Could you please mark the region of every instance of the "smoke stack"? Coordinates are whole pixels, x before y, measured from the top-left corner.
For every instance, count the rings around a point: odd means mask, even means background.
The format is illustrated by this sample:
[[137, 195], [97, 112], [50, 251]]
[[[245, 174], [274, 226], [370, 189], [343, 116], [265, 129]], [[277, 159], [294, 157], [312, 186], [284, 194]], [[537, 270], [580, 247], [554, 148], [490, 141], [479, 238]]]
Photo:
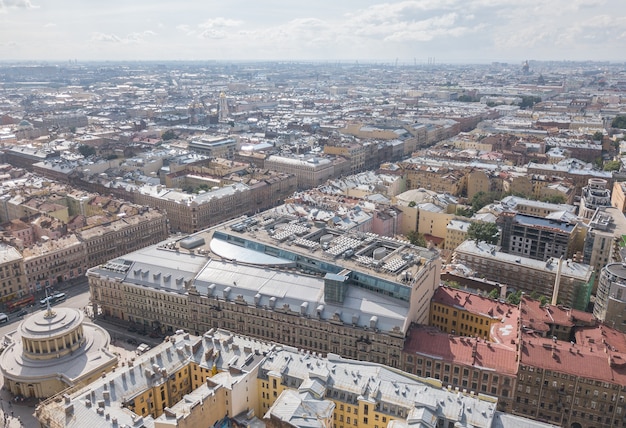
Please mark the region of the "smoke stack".
[[551, 303], [552, 305], [556, 305], [559, 291], [561, 275], [562, 266], [563, 262], [563, 257], [561, 256], [558, 263], [557, 272], [554, 285]]

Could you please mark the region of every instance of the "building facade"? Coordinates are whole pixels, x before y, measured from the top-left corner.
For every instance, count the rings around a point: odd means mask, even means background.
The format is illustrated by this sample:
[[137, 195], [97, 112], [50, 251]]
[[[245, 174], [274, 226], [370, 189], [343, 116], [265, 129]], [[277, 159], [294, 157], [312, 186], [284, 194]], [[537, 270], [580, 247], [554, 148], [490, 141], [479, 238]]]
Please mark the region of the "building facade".
[[27, 286], [27, 278], [23, 258], [19, 251], [13, 247], [5, 244], [0, 244], [0, 301], [7, 301], [20, 296], [24, 293]]
[[577, 249], [576, 245], [577, 229], [581, 226], [576, 222], [564, 221], [559, 219], [545, 218], [509, 212], [504, 212], [498, 218], [497, 222], [501, 230], [501, 246], [504, 251], [510, 254], [516, 254], [536, 260], [546, 261], [550, 258], [572, 258]]
[[499, 247], [482, 242], [478, 243], [468, 239], [456, 249], [453, 255], [453, 263], [463, 264], [473, 270], [475, 276], [483, 277], [488, 280], [506, 284], [510, 291], [517, 290], [532, 294], [537, 293], [550, 299], [554, 294], [557, 272], [561, 266], [556, 297], [558, 302], [576, 309], [584, 310], [588, 305], [594, 280], [594, 272], [591, 266], [567, 260], [560, 263], [552, 258], [544, 262], [517, 255], [501, 252]]
[[274, 345], [222, 330], [212, 330], [199, 337], [180, 332], [172, 335], [168, 341], [137, 358], [128, 366], [103, 376], [85, 387], [72, 389], [37, 406], [36, 417], [44, 428], [98, 426], [105, 423], [114, 425], [187, 428], [225, 424], [237, 426], [258, 426], [262, 424], [274, 427], [306, 426], [324, 428], [411, 426], [417, 424], [428, 427], [470, 426], [484, 428], [507, 426], [544, 427], [548, 426], [525, 418], [506, 415], [496, 410], [497, 398], [483, 393], [470, 393], [448, 388], [438, 380], [422, 378], [380, 365], [343, 359], [331, 354], [327, 358], [288, 347]]
[[593, 312], [594, 316], [599, 320], [612, 327], [622, 332], [626, 332], [626, 268], [623, 263], [609, 263], [602, 268], [599, 279], [597, 292]]
[[593, 178], [588, 180], [587, 186], [583, 187], [580, 201], [579, 212], [579, 216], [586, 219], [591, 219], [593, 216], [597, 208], [602, 207], [607, 207], [611, 206], [611, 190], [607, 186], [607, 180]]
[[243, 220], [237, 220], [189, 237], [149, 247], [136, 253], [112, 260], [101, 266], [89, 270], [88, 275], [94, 308], [109, 317], [141, 325], [146, 330], [157, 329], [167, 334], [181, 328], [194, 332], [215, 328], [225, 328], [265, 340], [271, 340], [321, 353], [332, 353], [398, 367], [405, 335], [411, 323], [427, 323], [430, 299], [439, 282], [440, 261], [437, 253], [396, 240], [362, 232], [337, 233], [323, 226], [266, 214]]

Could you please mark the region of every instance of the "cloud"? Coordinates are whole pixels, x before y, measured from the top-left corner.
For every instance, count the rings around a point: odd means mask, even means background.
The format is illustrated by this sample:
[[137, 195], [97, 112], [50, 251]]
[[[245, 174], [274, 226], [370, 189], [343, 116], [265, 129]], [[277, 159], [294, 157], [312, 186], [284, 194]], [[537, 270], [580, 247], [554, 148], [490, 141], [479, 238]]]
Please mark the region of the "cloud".
[[236, 27], [241, 25], [242, 21], [224, 18], [222, 17], [218, 17], [216, 18], [210, 19], [198, 25], [199, 28], [207, 29], [208, 28], [217, 28]]
[[196, 37], [200, 39], [223, 39], [227, 37], [229, 33], [231, 33], [233, 29], [242, 25], [243, 21], [225, 18], [223, 17], [215, 17], [207, 20], [193, 27], [189, 25], [185, 24], [178, 25], [176, 28], [188, 36]]
[[351, 33], [360, 36], [377, 39], [387, 42], [423, 42], [445, 38], [457, 38], [484, 29], [484, 24], [477, 22], [473, 22], [471, 26], [466, 24], [477, 19], [477, 15], [463, 10], [469, 3], [463, 3], [463, 8], [458, 0], [422, 0], [420, 1], [408, 1], [375, 5], [348, 16], [346, 25]]
[[136, 32], [130, 33], [124, 37], [121, 37], [115, 34], [109, 34], [98, 32], [92, 33], [90, 41], [94, 42], [110, 43], [123, 44], [133, 44], [140, 43], [144, 42], [147, 37], [153, 36], [157, 35], [153, 31], [148, 30], [141, 32]]
[[0, 13], [6, 13], [10, 9], [36, 9], [40, 7], [32, 4], [30, 0], [0, 0]]

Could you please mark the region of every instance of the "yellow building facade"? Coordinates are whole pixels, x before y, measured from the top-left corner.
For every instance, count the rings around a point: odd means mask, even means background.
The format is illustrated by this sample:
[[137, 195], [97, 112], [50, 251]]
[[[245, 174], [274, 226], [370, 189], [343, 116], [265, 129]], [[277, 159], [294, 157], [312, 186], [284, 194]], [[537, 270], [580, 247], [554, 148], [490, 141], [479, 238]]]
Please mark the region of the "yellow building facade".
[[469, 337], [478, 337], [490, 341], [494, 341], [492, 334], [492, 328], [495, 324], [499, 324], [504, 316], [512, 309], [509, 304], [449, 287], [439, 287], [431, 301], [430, 312], [430, 325], [438, 328], [444, 332]]

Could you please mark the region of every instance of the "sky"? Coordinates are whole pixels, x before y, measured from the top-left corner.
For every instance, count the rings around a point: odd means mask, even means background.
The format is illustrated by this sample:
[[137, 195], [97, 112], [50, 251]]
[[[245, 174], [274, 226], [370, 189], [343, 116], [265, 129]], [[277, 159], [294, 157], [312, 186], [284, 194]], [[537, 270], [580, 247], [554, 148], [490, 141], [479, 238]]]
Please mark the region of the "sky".
[[172, 0], [0, 0], [0, 60], [10, 61], [187, 60], [242, 60], [385, 61], [403, 64], [446, 63], [480, 63], [534, 60], [582, 60], [623, 62], [626, 58], [626, 0], [415, 0], [381, 2], [373, 0]]

